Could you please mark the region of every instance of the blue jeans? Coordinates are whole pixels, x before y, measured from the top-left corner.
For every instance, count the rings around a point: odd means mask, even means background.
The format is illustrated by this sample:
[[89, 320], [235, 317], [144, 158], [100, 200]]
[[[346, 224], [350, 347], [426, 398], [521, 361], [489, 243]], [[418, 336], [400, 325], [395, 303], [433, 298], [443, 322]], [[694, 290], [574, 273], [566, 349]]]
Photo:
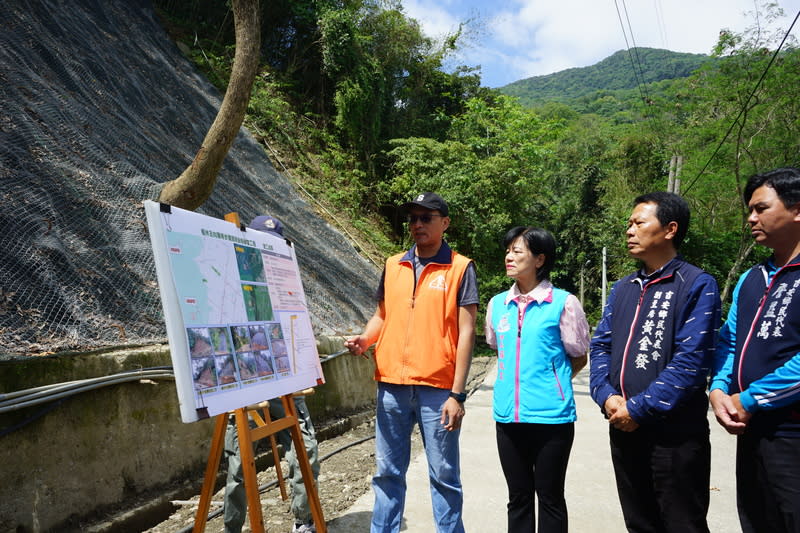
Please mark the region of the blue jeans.
[[406, 495], [406, 473], [410, 462], [411, 434], [415, 423], [419, 426], [427, 458], [433, 513], [437, 533], [463, 533], [462, 512], [463, 497], [460, 476], [459, 453], [459, 430], [446, 431], [441, 423], [442, 408], [448, 397], [450, 390], [418, 385], [401, 385], [378, 383], [376, 426], [376, 452], [377, 470], [372, 482], [375, 498], [371, 527], [372, 533], [396, 532], [400, 530]]

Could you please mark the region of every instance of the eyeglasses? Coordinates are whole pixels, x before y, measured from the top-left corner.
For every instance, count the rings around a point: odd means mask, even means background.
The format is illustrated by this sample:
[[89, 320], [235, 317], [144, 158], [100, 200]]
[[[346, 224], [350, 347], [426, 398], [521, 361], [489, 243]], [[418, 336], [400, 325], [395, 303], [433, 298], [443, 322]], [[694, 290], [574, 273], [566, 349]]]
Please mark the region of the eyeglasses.
[[427, 224], [431, 222], [433, 217], [439, 217], [444, 216], [439, 214], [425, 213], [427, 214], [415, 215], [408, 215], [407, 220], [409, 224], [413, 224], [420, 220], [423, 224]]

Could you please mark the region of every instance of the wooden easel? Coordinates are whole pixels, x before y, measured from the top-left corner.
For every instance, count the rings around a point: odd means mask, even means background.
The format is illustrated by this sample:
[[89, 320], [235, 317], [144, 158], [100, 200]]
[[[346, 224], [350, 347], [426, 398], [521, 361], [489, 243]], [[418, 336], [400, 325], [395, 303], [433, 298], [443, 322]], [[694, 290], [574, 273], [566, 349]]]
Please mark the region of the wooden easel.
[[[263, 417], [258, 415], [253, 411], [256, 428], [250, 429], [248, 413], [245, 407], [233, 410], [237, 428], [243, 473], [243, 477], [252, 533], [265, 533], [256, 473], [253, 443], [264, 438], [270, 438], [282, 497], [285, 501], [287, 497], [280, 468], [274, 436], [280, 431], [288, 429], [291, 436], [297, 460], [300, 468], [316, 528], [319, 533], [328, 533], [307, 453], [301, 432], [293, 398], [291, 394], [281, 396], [286, 417], [272, 421], [267, 409], [262, 407]], [[209, 508], [222, 453], [228, 417], [228, 413], [217, 416], [205, 476], [193, 529], [193, 533], [202, 533], [205, 529]], [[223, 218], [239, 227], [241, 222], [237, 213], [229, 213]]]
[[[256, 473], [254, 453], [252, 444], [260, 439], [272, 437], [283, 429], [289, 429], [307, 493], [314, 523], [318, 532], [327, 533], [327, 529], [308, 457], [303, 440], [292, 395], [281, 396], [286, 417], [272, 421], [265, 407], [263, 416], [253, 416], [257, 427], [251, 430], [246, 409], [240, 408], [234, 411], [239, 441], [243, 475], [252, 533], [265, 533]], [[217, 415], [205, 476], [193, 529], [193, 533], [202, 533], [205, 527], [224, 442], [228, 414]], [[275, 455], [275, 463], [279, 464], [279, 457]], [[285, 490], [281, 490], [282, 496], [286, 498]], [[278, 473], [280, 484], [283, 477]]]

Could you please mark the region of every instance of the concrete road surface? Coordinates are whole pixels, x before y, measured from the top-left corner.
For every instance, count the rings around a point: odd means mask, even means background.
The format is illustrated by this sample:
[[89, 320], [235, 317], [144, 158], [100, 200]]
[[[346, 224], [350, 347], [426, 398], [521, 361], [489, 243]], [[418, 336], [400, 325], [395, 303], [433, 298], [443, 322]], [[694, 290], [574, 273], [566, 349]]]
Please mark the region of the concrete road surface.
[[[625, 532], [624, 524], [616, 492], [608, 443], [608, 426], [588, 393], [588, 369], [584, 369], [575, 379], [574, 384], [578, 415], [575, 438], [566, 479], [566, 496], [569, 509], [570, 530], [577, 532]], [[492, 533], [506, 531], [506, 487], [496, 450], [494, 422], [492, 418], [492, 389], [496, 374], [495, 369], [488, 374], [481, 387], [466, 401], [467, 414], [461, 432], [462, 481], [464, 489], [464, 523], [468, 533]], [[741, 532], [736, 512], [734, 468], [735, 438], [723, 431], [709, 411], [712, 444], [711, 503], [708, 519], [711, 533]], [[406, 507], [401, 531], [409, 533], [432, 533], [436, 530], [433, 524], [425, 455], [421, 453], [412, 459], [407, 478], [408, 490]], [[360, 533], [368, 531], [374, 496], [371, 491], [359, 499], [347, 512], [329, 522], [329, 533]]]

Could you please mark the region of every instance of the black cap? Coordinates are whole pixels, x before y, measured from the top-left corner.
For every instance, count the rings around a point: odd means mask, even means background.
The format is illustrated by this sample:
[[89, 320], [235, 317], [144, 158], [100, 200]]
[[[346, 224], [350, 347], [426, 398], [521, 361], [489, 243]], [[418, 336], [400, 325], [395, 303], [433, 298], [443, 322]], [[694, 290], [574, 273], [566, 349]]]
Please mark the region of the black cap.
[[421, 207], [432, 210], [437, 210], [443, 216], [448, 216], [448, 207], [445, 201], [438, 195], [432, 192], [425, 192], [418, 195], [412, 200], [402, 205], [402, 208], [409, 209], [415, 206]]

